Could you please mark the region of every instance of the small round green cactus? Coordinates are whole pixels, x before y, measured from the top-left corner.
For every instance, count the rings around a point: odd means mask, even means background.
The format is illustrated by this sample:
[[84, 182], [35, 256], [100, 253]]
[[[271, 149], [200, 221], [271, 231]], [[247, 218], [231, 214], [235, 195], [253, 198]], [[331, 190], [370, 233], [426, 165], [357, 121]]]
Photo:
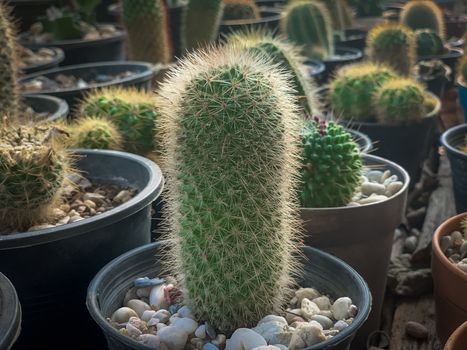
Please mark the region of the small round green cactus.
[[91, 117], [85, 117], [79, 119], [71, 129], [73, 144], [73, 148], [98, 149], [103, 149], [118, 150], [122, 149], [122, 137], [116, 125], [110, 120], [105, 118]]
[[383, 83], [376, 92], [374, 98], [374, 105], [378, 121], [385, 123], [411, 123], [420, 121], [427, 115], [427, 107], [424, 87], [412, 79], [398, 78]]
[[261, 17], [259, 9], [254, 0], [223, 0], [224, 6], [223, 16], [223, 20], [237, 20], [254, 19], [258, 19]]
[[301, 180], [302, 178], [301, 200], [302, 206], [308, 208], [320, 208], [344, 206], [348, 204], [357, 191], [361, 182], [362, 164], [360, 153], [357, 145], [350, 134], [343, 129], [343, 127], [331, 121], [327, 122], [316, 117], [306, 121], [302, 134], [302, 163]]
[[303, 52], [306, 56], [320, 59], [324, 59], [328, 58], [334, 54], [334, 35], [332, 25], [331, 15], [326, 7], [323, 3], [316, 1], [301, 0], [294, 1], [287, 6], [285, 10], [285, 15], [281, 20], [281, 28], [283, 33], [293, 42], [298, 45], [303, 46]]
[[338, 72], [335, 79], [331, 82], [330, 91], [330, 99], [332, 108], [338, 117], [346, 120], [367, 121], [371, 121], [374, 116], [372, 101], [373, 95], [377, 88], [387, 81], [397, 76], [391, 69], [369, 62], [367, 63], [360, 63], [343, 67]]
[[445, 47], [444, 49], [444, 44], [442, 40], [437, 33], [430, 30], [418, 30], [414, 33], [416, 34], [417, 48], [417, 53], [419, 57], [440, 55], [444, 53]]
[[62, 189], [66, 183], [65, 174], [70, 170], [70, 159], [67, 152], [62, 146], [58, 139], [62, 132], [56, 128], [43, 126], [39, 127], [12, 125], [7, 125], [5, 121], [3, 126], [0, 130], [0, 227], [8, 229], [21, 231], [26, 230], [31, 226], [46, 221], [50, 216], [53, 210], [62, 198]]
[[414, 32], [409, 28], [403, 25], [396, 23], [384, 23], [374, 27], [368, 34], [367, 43], [370, 59], [374, 62], [385, 64], [392, 68], [399, 74], [407, 76], [412, 74], [416, 63], [416, 40]]
[[227, 39], [227, 44], [243, 47], [260, 54], [266, 54], [272, 59], [273, 63], [277, 64], [288, 73], [292, 76], [293, 87], [296, 91], [296, 95], [301, 105], [303, 105], [308, 112], [314, 113], [318, 113], [319, 109], [319, 102], [315, 94], [316, 89], [313, 81], [304, 63], [305, 59], [301, 54], [299, 48], [292, 44], [282, 37], [275, 36], [263, 30], [246, 30], [248, 31], [236, 32], [230, 35]]
[[118, 128], [123, 139], [123, 148], [127, 151], [145, 155], [146, 153], [154, 151], [157, 147], [154, 139], [154, 130], [156, 126], [156, 119], [158, 115], [158, 109], [157, 102], [154, 96], [144, 91], [140, 91], [135, 88], [110, 87], [91, 92], [81, 103], [79, 110], [80, 116], [92, 116], [110, 119]]
[[442, 11], [434, 1], [428, 0], [412, 0], [407, 2], [404, 6], [400, 16], [400, 21], [413, 30], [426, 29], [431, 30], [438, 34], [441, 38], [445, 39], [445, 28], [444, 15]]
[[294, 253], [296, 249], [297, 190], [299, 171], [300, 116], [286, 75], [272, 65], [264, 55], [257, 56], [247, 50], [230, 46], [226, 46], [187, 56], [172, 72], [170, 78], [163, 83], [160, 91], [161, 109], [162, 144], [166, 158], [164, 162], [169, 198], [168, 205], [170, 242], [176, 244], [170, 255], [164, 260], [181, 282], [186, 302], [198, 318], [223, 331], [229, 333], [240, 327], [253, 327], [261, 318], [273, 312], [278, 312], [284, 304], [297, 266]]
[[457, 70], [461, 81], [467, 86], [467, 56], [465, 53], [464, 55], [459, 61], [458, 66], [458, 70]]

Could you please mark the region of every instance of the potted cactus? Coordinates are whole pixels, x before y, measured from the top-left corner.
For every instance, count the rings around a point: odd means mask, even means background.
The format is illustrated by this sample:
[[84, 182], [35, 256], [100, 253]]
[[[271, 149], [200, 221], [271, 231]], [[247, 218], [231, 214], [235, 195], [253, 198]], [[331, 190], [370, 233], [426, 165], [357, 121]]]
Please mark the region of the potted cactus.
[[8, 350], [12, 347], [19, 335], [21, 330], [21, 306], [14, 287], [8, 278], [0, 272], [0, 348]]
[[440, 102], [437, 97], [425, 91], [424, 87], [412, 79], [399, 77], [392, 69], [372, 63], [363, 63], [344, 67], [338, 71], [335, 79], [331, 82], [329, 94], [329, 108], [340, 118], [367, 135], [379, 145], [374, 154], [396, 162], [409, 172], [414, 185], [420, 174], [422, 161], [428, 152], [430, 140], [435, 123], [435, 119], [440, 109]]
[[[306, 121], [302, 134], [302, 160], [300, 198], [301, 206], [300, 212], [305, 228], [305, 244], [324, 250], [342, 259], [358, 271], [367, 282], [371, 291], [373, 303], [371, 312], [367, 321], [359, 331], [352, 345], [356, 348], [364, 348], [369, 334], [378, 329], [385, 291], [387, 273], [395, 228], [399, 225], [404, 214], [409, 180], [407, 173], [399, 166], [382, 158], [361, 154], [356, 143], [345, 129], [335, 122], [313, 118]], [[371, 194], [370, 186], [378, 187], [379, 195]], [[353, 232], [350, 236], [344, 232]]]
[[[78, 327], [91, 338], [83, 337], [73, 342], [82, 348], [93, 337], [92, 324], [88, 322], [80, 301], [92, 276], [107, 262], [126, 251], [150, 242], [150, 204], [160, 193], [163, 181], [161, 173], [155, 164], [144, 158], [126, 153], [103, 151], [70, 151], [65, 148], [66, 130], [46, 125], [37, 126], [21, 125], [4, 119], [0, 134], [0, 179], [3, 189], [0, 195], [0, 263], [2, 270], [14, 284], [22, 304], [23, 316], [22, 337], [18, 340], [19, 347], [32, 348], [39, 343], [50, 348], [60, 347], [66, 340], [67, 327]], [[73, 318], [64, 323], [54, 325], [55, 337], [50, 337], [47, 329], [52, 321], [65, 318], [71, 311]], [[32, 274], [29, 267], [39, 261]], [[111, 188], [115, 189], [114, 195], [109, 192]], [[125, 192], [122, 188], [132, 189]], [[102, 192], [106, 185], [108, 190]]]
[[219, 30], [219, 25], [222, 18], [223, 6], [222, 0], [189, 0], [186, 19], [184, 35], [186, 43], [186, 48], [188, 51], [205, 46], [217, 39]]
[[[141, 343], [114, 328], [104, 317], [110, 316], [122, 301], [125, 293], [119, 293], [119, 301], [113, 300], [113, 311], [108, 305], [110, 295], [102, 292], [102, 288], [129, 288], [136, 273], [156, 277], [162, 264], [167, 266], [183, 292], [183, 303], [190, 308], [194, 319], [207, 321], [214, 332], [221, 332], [230, 338], [225, 349], [257, 346], [235, 333], [247, 333], [254, 338], [257, 345], [267, 345], [266, 339], [260, 333], [244, 328], [254, 326], [261, 318], [272, 313], [279, 313], [295, 275], [300, 269], [301, 262], [295, 253], [299, 251], [296, 221], [296, 183], [299, 167], [298, 157], [301, 115], [285, 75], [275, 68], [264, 53], [254, 53], [241, 47], [229, 45], [189, 56], [171, 73], [160, 89], [162, 141], [165, 157], [164, 162], [168, 180], [167, 220], [169, 240], [162, 243], [169, 251], [154, 265], [154, 249], [161, 247], [157, 244], [133, 251], [109, 264], [96, 278], [89, 288], [87, 304], [92, 315], [105, 332], [111, 348], [123, 346], [135, 349], [144, 347]], [[368, 300], [353, 293], [360, 302], [359, 311], [354, 320], [342, 333], [321, 342], [315, 336], [312, 344], [310, 336], [299, 345], [290, 346], [297, 349], [314, 344], [317, 349], [324, 349], [338, 343], [348, 346], [355, 331], [366, 317]], [[174, 349], [183, 349], [189, 335], [195, 332], [193, 328], [182, 330], [173, 325], [156, 335], [161, 343]], [[128, 271], [125, 281], [118, 282], [114, 277], [114, 272], [136, 259], [140, 261], [137, 268]], [[308, 286], [314, 282], [310, 266], [306, 262], [305, 269], [309, 271], [301, 283]], [[182, 341], [176, 345], [165, 335], [174, 331]], [[329, 256], [315, 253], [323, 258], [318, 265], [327, 265]], [[326, 288], [330, 295], [335, 295], [334, 287], [321, 285], [317, 288]], [[280, 341], [290, 345], [293, 337]], [[336, 270], [336, 274], [349, 276], [342, 270]], [[310, 257], [313, 253], [304, 247], [305, 254]], [[359, 294], [363, 289], [352, 282]], [[172, 295], [182, 296], [174, 289]]]
[[458, 89], [459, 101], [464, 111], [464, 116], [466, 124], [467, 122], [467, 55], [465, 55], [459, 60], [458, 73], [457, 83]]
[[323, 79], [326, 80], [334, 71], [338, 66], [361, 59], [362, 55], [361, 51], [353, 48], [335, 47], [334, 38], [331, 16], [328, 9], [323, 3], [316, 1], [292, 1], [285, 9], [285, 14], [281, 21], [281, 29], [283, 34], [292, 42], [303, 47], [303, 54], [308, 57], [322, 60], [325, 64], [326, 68]]

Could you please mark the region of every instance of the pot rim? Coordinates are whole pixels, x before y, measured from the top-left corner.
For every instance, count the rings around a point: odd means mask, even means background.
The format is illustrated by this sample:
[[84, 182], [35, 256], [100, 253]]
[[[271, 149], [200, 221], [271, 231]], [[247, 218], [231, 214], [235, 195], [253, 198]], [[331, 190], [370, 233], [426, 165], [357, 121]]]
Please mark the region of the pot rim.
[[335, 53], [340, 52], [344, 54], [344, 53], [348, 53], [350, 54], [346, 56], [327, 59], [323, 59], [324, 64], [325, 63], [329, 63], [344, 62], [358, 60], [362, 58], [363, 54], [362, 50], [357, 49], [355, 48], [337, 45], [336, 45], [334, 49], [335, 49]]
[[260, 12], [263, 16], [263, 13], [268, 13], [268, 15], [264, 17], [257, 19], [247, 19], [225, 20], [221, 20], [220, 27], [233, 26], [238, 26], [258, 24], [264, 24], [273, 21], [278, 21], [285, 15], [280, 9], [272, 7], [260, 7]]
[[41, 71], [24, 76], [20, 79], [20, 83], [24, 83], [40, 76], [46, 76], [50, 74], [67, 73], [77, 70], [107, 67], [124, 67], [133, 68], [140, 67], [146, 69], [127, 77], [96, 84], [81, 88], [70, 88], [54, 90], [41, 90], [37, 92], [29, 92], [25, 91], [21, 94], [25, 96], [32, 95], [45, 94], [68, 93], [84, 91], [91, 89], [98, 89], [106, 86], [124, 84], [136, 80], [145, 78], [154, 74], [153, 65], [149, 63], [140, 61], [109, 61], [105, 62], [94, 62], [82, 64], [65, 66]]
[[53, 51], [54, 55], [52, 59], [47, 61], [41, 62], [23, 67], [22, 70], [27, 71], [27, 70], [38, 69], [42, 67], [46, 67], [53, 64], [57, 64], [57, 65], [62, 62], [65, 58], [64, 52], [61, 48], [57, 47], [38, 47], [31, 50], [34, 52], [34, 53], [42, 48], [45, 48]]
[[33, 95], [27, 95], [23, 96], [25, 104], [29, 106], [27, 102], [30, 100], [46, 100], [55, 103], [57, 106], [57, 110], [52, 113], [48, 118], [41, 122], [51, 122], [66, 116], [69, 112], [69, 108], [68, 103], [64, 100], [60, 98], [51, 95], [35, 94]]
[[325, 64], [321, 61], [317, 59], [310, 58], [306, 58], [304, 62], [305, 67], [306, 66], [310, 66], [317, 67], [317, 70], [311, 74], [310, 73], [311, 77], [317, 77], [322, 74], [325, 70]]
[[452, 153], [459, 157], [466, 158], [467, 158], [467, 153], [462, 152], [451, 145], [448, 141], [448, 137], [457, 132], [460, 130], [465, 132], [466, 136], [467, 134], [467, 124], [463, 123], [463, 124], [458, 125], [448, 129], [441, 136], [441, 144], [446, 148], [448, 152]]
[[[87, 309], [91, 316], [98, 325], [127, 345], [134, 349], [153, 349], [144, 345], [129, 337], [123, 335], [111, 325], [100, 311], [100, 306], [98, 300], [97, 287], [101, 284], [104, 277], [113, 266], [119, 264], [132, 256], [147, 250], [155, 250], [168, 244], [167, 241], [158, 241], [134, 249], [127, 252], [114, 259], [105, 265], [94, 277], [91, 281], [88, 287], [86, 301]], [[322, 342], [303, 349], [304, 350], [314, 350], [326, 348], [330, 346], [334, 346], [348, 339], [350, 335], [358, 330], [367, 319], [371, 310], [372, 296], [367, 283], [359, 273], [349, 265], [342, 260], [330, 254], [313, 247], [306, 246], [302, 246], [302, 250], [312, 251], [316, 254], [320, 254], [342, 268], [345, 268], [348, 272], [354, 276], [358, 282], [355, 283], [362, 287], [359, 292], [363, 295], [362, 300], [367, 301], [362, 305], [358, 305], [358, 313], [351, 325], [340, 332], [332, 338]]]
[[46, 229], [4, 235], [0, 235], [0, 251], [8, 249], [15, 249], [28, 246], [43, 244], [73, 237], [89, 232], [91, 228], [95, 230], [122, 220], [144, 208], [161, 194], [164, 186], [164, 179], [160, 168], [155, 163], [148, 159], [138, 155], [119, 151], [101, 150], [76, 149], [72, 151], [76, 154], [85, 156], [100, 155], [127, 159], [135, 162], [147, 172], [149, 180], [147, 184], [132, 198], [128, 201], [108, 211], [95, 216], [71, 223]]
[[464, 54], [464, 50], [462, 48], [445, 46], [445, 48], [448, 50], [442, 54], [438, 55], [418, 56], [417, 58], [417, 62], [422, 61], [439, 59], [440, 60], [451, 58], [457, 58], [463, 55]]
[[445, 345], [445, 350], [457, 350], [452, 347], [454, 345], [457, 339], [459, 336], [460, 335], [464, 333], [467, 333], [467, 321], [466, 321], [457, 328], [451, 335], [447, 341]]
[[410, 177], [406, 170], [399, 165], [391, 161], [384, 158], [368, 154], [361, 153], [361, 157], [365, 165], [365, 160], [371, 160], [376, 162], [380, 165], [388, 165], [396, 169], [402, 174], [403, 178], [398, 181], [403, 181], [403, 185], [401, 189], [396, 193], [392, 196], [384, 200], [378, 202], [365, 204], [358, 206], [345, 206], [325, 208], [314, 208], [300, 207], [300, 211], [318, 211], [337, 210], [341, 210], [356, 211], [361, 209], [359, 208], [366, 208], [370, 206], [384, 205], [387, 202], [399, 200], [399, 197], [404, 195], [407, 190], [410, 183]]
[[452, 273], [456, 275], [461, 279], [467, 282], [467, 273], [463, 272], [452, 263], [449, 260], [443, 252], [442, 252], [439, 241], [441, 237], [451, 233], [452, 232], [445, 232], [447, 226], [454, 223], [460, 224], [461, 219], [467, 218], [467, 212], [451, 217], [446, 220], [438, 227], [434, 233], [432, 241], [432, 250], [438, 261], [448, 270]]
[[8, 324], [2, 324], [0, 321], [0, 329], [5, 333], [0, 336], [0, 349], [9, 349], [13, 345], [20, 334], [21, 330], [21, 321], [22, 317], [21, 312], [21, 306], [15, 289], [11, 281], [5, 275], [0, 272], [0, 280], [6, 283], [7, 288], [0, 291], [0, 295], [5, 302], [6, 307], [1, 307], [13, 313], [0, 312], [0, 316], [3, 315], [3, 320], [8, 322]]

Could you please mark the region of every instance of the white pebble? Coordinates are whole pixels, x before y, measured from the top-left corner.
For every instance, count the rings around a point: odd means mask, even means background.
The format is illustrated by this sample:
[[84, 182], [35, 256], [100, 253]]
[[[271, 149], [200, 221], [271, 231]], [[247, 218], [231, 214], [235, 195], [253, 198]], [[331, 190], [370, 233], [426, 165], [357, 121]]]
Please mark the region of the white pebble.
[[168, 302], [165, 300], [164, 291], [166, 285], [160, 285], [158, 286], [154, 286], [151, 290], [149, 297], [149, 301], [151, 306], [155, 307], [157, 309], [167, 309], [169, 305], [168, 306]]
[[141, 318], [145, 310], [151, 310], [151, 307], [146, 303], [140, 300], [136, 299], [133, 299], [128, 301], [126, 306], [134, 310], [134, 311], [139, 315], [137, 316]]
[[348, 327], [348, 323], [344, 322], [346, 321], [340, 320], [336, 322], [333, 327], [336, 330], [341, 331], [346, 328]]
[[173, 326], [181, 328], [185, 330], [189, 335], [193, 334], [198, 327], [198, 323], [192, 319], [190, 318], [180, 318], [173, 322]]
[[279, 350], [281, 349], [276, 346], [272, 345], [266, 345], [262, 346], [259, 346], [252, 349], [253, 350]]
[[200, 325], [195, 331], [195, 337], [202, 339], [205, 339], [206, 337], [206, 327], [203, 323], [203, 325]]
[[381, 180], [384, 184], [384, 181], [390, 177], [391, 176], [391, 172], [388, 170], [384, 171], [384, 172], [381, 178]]
[[403, 187], [403, 183], [399, 181], [394, 181], [396, 182], [392, 182], [387, 185], [385, 195], [389, 197], [395, 194]]
[[331, 304], [330, 299], [326, 296], [322, 296], [312, 300], [319, 308], [321, 310], [329, 310], [331, 306]]
[[319, 323], [313, 321], [309, 323], [302, 323], [298, 326], [294, 332], [291, 340], [289, 346], [288, 346], [290, 350], [295, 350], [302, 349], [325, 340], [326, 339], [321, 326]]
[[275, 322], [285, 325], [287, 325], [288, 324], [286, 319], [284, 317], [275, 315], [268, 315], [264, 317], [257, 323], [258, 326], [264, 323]]
[[126, 323], [132, 317], [136, 317], [138, 316], [136, 312], [130, 308], [126, 307], [121, 307], [114, 312], [111, 318], [111, 320], [117, 323]]
[[215, 339], [211, 341], [212, 344], [220, 348], [223, 347], [226, 342], [226, 336], [223, 334], [218, 334]]
[[366, 182], [361, 185], [361, 190], [362, 194], [366, 195], [377, 194], [381, 195], [385, 193], [386, 189], [386, 187], [384, 185], [377, 183]]
[[312, 288], [301, 288], [295, 292], [295, 297], [296, 301], [295, 301], [297, 305], [301, 305], [302, 300], [305, 298], [312, 300], [320, 296], [320, 294], [316, 289]]
[[319, 323], [320, 323], [323, 328], [324, 329], [328, 329], [332, 327], [333, 325], [333, 323], [331, 319], [325, 316], [321, 315], [315, 315], [311, 317], [311, 320], [315, 321]]
[[181, 318], [190, 318], [194, 320], [195, 320], [195, 318], [191, 311], [187, 306], [182, 306], [177, 312]]
[[286, 312], [285, 317], [288, 323], [291, 323], [294, 318], [298, 316], [299, 317], [303, 317], [301, 309], [288, 309], [289, 312]]
[[463, 259], [463, 260], [458, 263], [457, 262], [457, 267], [462, 270], [462, 271], [467, 273], [467, 259]]
[[[265, 339], [268, 344], [281, 342], [279, 335], [283, 333], [288, 331], [288, 326], [287, 322], [284, 318], [280, 317], [283, 320], [272, 320], [270, 318], [269, 322], [261, 322], [254, 328], [252, 330], [261, 335]], [[266, 319], [270, 316], [266, 316]]]
[[165, 345], [171, 350], [180, 350], [184, 349], [188, 338], [188, 334], [183, 329], [176, 327], [172, 326], [168, 326], [158, 330], [157, 334], [159, 337], [161, 342]]
[[388, 186], [390, 183], [398, 181], [398, 179], [397, 175], [393, 175], [391, 176], [385, 180], [384, 180], [383, 184], [384, 186]]
[[346, 297], [341, 297], [336, 300], [331, 307], [331, 310], [335, 319], [337, 320], [341, 320], [345, 319], [349, 317], [349, 309], [352, 304], [352, 300], [350, 298]]
[[307, 318], [309, 319], [313, 316], [319, 313], [320, 309], [319, 308], [315, 303], [310, 300], [306, 298], [305, 297], [302, 301], [301, 306], [302, 315]]
[[148, 322], [156, 313], [156, 311], [152, 310], [145, 310], [142, 315], [141, 318], [143, 321]]
[[364, 204], [369, 204], [379, 202], [387, 199], [388, 197], [384, 195], [376, 195], [374, 194], [366, 198], [360, 199], [358, 202], [363, 205]]
[[367, 178], [371, 181], [372, 181], [376, 182], [381, 183], [382, 181], [383, 172], [378, 170], [371, 170], [365, 174]]
[[225, 350], [251, 350], [256, 347], [268, 345], [266, 341], [262, 336], [250, 329], [244, 328], [239, 328], [234, 332], [232, 336], [227, 342]]
[[156, 349], [160, 347], [160, 340], [159, 336], [151, 334], [141, 334], [137, 339], [138, 341], [147, 346], [152, 348]]
[[168, 322], [171, 316], [170, 312], [164, 309], [160, 309], [162, 310], [158, 310], [154, 315], [153, 318], [155, 318], [159, 319], [161, 323], [165, 323]]

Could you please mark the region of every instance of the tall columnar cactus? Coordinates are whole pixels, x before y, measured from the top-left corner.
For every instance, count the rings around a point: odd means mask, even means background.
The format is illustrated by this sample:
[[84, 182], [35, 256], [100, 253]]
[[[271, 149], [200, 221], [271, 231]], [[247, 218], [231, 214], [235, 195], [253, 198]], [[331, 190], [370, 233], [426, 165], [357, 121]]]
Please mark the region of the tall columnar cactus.
[[187, 50], [191, 50], [203, 47], [217, 39], [219, 29], [219, 25], [222, 18], [223, 8], [223, 4], [222, 0], [189, 0], [188, 8], [186, 16], [185, 34], [186, 46]]
[[323, 3], [316, 1], [300, 0], [290, 3], [285, 10], [285, 15], [281, 20], [281, 25], [282, 31], [292, 42], [303, 46], [303, 53], [307, 56], [321, 59], [325, 59], [333, 55], [334, 51], [334, 38], [331, 17], [329, 11]]
[[172, 56], [172, 49], [169, 35], [167, 10], [162, 0], [122, 0], [123, 16], [123, 20], [129, 36], [129, 44], [132, 58], [138, 60], [154, 63], [170, 63]]
[[0, 112], [1, 116], [7, 115], [10, 119], [14, 119], [18, 117], [19, 101], [18, 68], [18, 61], [15, 37], [15, 31], [10, 16], [10, 9], [6, 6], [4, 2], [0, 2], [0, 82]]
[[286, 76], [269, 63], [266, 57], [255, 57], [250, 51], [227, 46], [222, 49], [215, 49], [190, 56], [175, 69], [160, 91], [163, 135], [167, 181], [169, 192], [168, 211], [169, 231], [175, 246], [170, 256], [175, 261], [167, 261], [169, 268], [175, 266], [187, 302], [197, 317], [226, 332], [232, 331], [239, 327], [251, 327], [267, 314], [278, 311], [285, 300], [297, 265], [294, 257], [296, 233], [296, 195], [299, 166], [300, 118]]
[[367, 40], [367, 45], [369, 48], [370, 59], [375, 62], [385, 64], [391, 67], [399, 74], [407, 76], [413, 73], [416, 62], [416, 40], [414, 32], [407, 27], [403, 25], [395, 23], [383, 23], [373, 28], [369, 33]]
[[460, 80], [464, 83], [465, 86], [467, 86], [467, 54], [463, 54], [465, 55], [459, 60], [457, 72], [458, 72]]
[[412, 79], [398, 78], [385, 82], [376, 92], [374, 98], [374, 106], [378, 121], [385, 123], [411, 123], [420, 121], [427, 115], [427, 106], [425, 102], [425, 91], [424, 87]]
[[254, 0], [223, 0], [224, 5], [223, 16], [223, 20], [235, 20], [254, 19], [258, 19], [261, 17], [259, 9]]
[[230, 35], [227, 39], [228, 44], [243, 47], [250, 50], [254, 53], [266, 54], [271, 58], [273, 63], [277, 64], [289, 74], [292, 76], [292, 80], [295, 93], [301, 105], [303, 105], [308, 112], [315, 113], [319, 113], [319, 103], [315, 93], [315, 85], [304, 64], [305, 59], [301, 54], [299, 48], [289, 42], [284, 38], [275, 36], [262, 30], [247, 30], [249, 31], [237, 32]]
[[358, 147], [352, 136], [339, 125], [331, 121], [327, 122], [318, 118], [314, 118], [306, 121], [302, 134], [302, 165], [301, 177], [302, 181], [301, 198], [302, 206], [308, 208], [319, 208], [344, 206], [348, 204], [357, 191], [361, 182], [362, 162]]
[[154, 130], [156, 126], [156, 120], [158, 116], [158, 104], [156, 99], [152, 94], [132, 88], [111, 87], [91, 92], [81, 103], [79, 110], [80, 115], [85, 116], [92, 116], [108, 118], [117, 126], [123, 139], [123, 148], [127, 151], [140, 154], [144, 154], [157, 150], [157, 145], [154, 136]]
[[62, 199], [62, 190], [66, 182], [65, 174], [70, 170], [70, 157], [59, 141], [62, 132], [56, 128], [7, 125], [4, 119], [4, 124], [0, 130], [0, 227], [12, 230], [25, 231], [31, 226], [42, 222], [48, 219], [56, 205]]
[[417, 54], [419, 57], [440, 55], [444, 53], [445, 47], [444, 49], [444, 44], [441, 38], [438, 34], [433, 31], [429, 30], [418, 30], [414, 33], [416, 34], [417, 50]]
[[342, 32], [347, 29], [351, 28], [354, 24], [354, 13], [352, 9], [349, 5], [347, 0], [320, 0], [325, 4], [328, 10], [332, 17], [332, 21], [333, 27], [335, 31]]
[[443, 40], [445, 36], [445, 25], [443, 12], [434, 1], [428, 0], [412, 0], [407, 2], [404, 6], [400, 16], [400, 22], [414, 30], [423, 29], [428, 29], [437, 33]]
[[122, 136], [116, 125], [110, 120], [105, 118], [91, 117], [85, 117], [77, 120], [71, 129], [73, 148], [98, 149], [103, 149], [118, 150], [122, 149]]
[[374, 116], [372, 103], [373, 95], [378, 88], [380, 86], [388, 80], [393, 79], [397, 76], [391, 69], [369, 62], [367, 63], [360, 63], [346, 66], [340, 69], [337, 74], [335, 79], [331, 82], [330, 91], [330, 99], [332, 108], [337, 117], [345, 120], [370, 121]]

